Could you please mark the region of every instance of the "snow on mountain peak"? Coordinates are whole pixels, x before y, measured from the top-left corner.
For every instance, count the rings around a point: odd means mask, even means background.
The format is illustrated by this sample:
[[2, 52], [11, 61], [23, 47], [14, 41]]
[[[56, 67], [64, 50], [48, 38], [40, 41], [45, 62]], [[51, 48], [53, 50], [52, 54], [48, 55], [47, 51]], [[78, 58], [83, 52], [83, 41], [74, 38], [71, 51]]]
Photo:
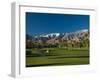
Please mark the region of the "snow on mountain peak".
[[82, 32], [88, 32], [88, 29], [82, 29], [84, 30], [75, 31], [79, 33]]
[[68, 32], [64, 33], [51, 33], [43, 34], [36, 36], [35, 37], [35, 38], [42, 37], [48, 37], [46, 38], [51, 37], [59, 37], [63, 36], [66, 37], [70, 35], [74, 35], [82, 33], [88, 32], [88, 29], [81, 29], [83, 30], [79, 30], [75, 32], [71, 32], [67, 33]]
[[51, 33], [49, 34], [43, 34], [39, 36], [42, 37], [49, 37], [50, 36], [51, 37], [56, 36], [57, 37], [61, 34], [59, 33]]

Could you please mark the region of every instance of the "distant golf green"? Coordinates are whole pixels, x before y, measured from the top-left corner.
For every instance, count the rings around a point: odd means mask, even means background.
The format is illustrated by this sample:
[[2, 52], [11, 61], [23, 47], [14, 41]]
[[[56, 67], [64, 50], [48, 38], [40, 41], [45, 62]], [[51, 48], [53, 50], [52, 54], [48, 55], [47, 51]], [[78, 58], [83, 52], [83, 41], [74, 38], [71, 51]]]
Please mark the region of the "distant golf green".
[[26, 63], [26, 67], [32, 67], [39, 66], [43, 66], [58, 65], [78, 65], [85, 64], [89, 64], [89, 49], [87, 48], [68, 48], [70, 49], [62, 48], [46, 48], [38, 49], [32, 48], [34, 49], [28, 49], [26, 50], [26, 54], [28, 53], [28, 55], [26, 55]]

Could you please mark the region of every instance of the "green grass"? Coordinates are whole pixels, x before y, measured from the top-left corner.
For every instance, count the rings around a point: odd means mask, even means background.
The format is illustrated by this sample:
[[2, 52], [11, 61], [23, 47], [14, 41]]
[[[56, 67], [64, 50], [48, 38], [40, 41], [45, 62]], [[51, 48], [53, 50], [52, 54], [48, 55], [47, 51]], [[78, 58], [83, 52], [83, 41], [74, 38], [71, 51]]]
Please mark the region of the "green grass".
[[[76, 65], [85, 64], [89, 64], [89, 49], [87, 48], [80, 48], [82, 49], [75, 48], [71, 49], [57, 48], [45, 48], [41, 49], [31, 49], [32, 53], [31, 55], [27, 56], [26, 57], [26, 66], [28, 67], [41, 66], [56, 65]], [[38, 53], [36, 52], [41, 52], [44, 54], [39, 56], [33, 56], [36, 54]], [[49, 50], [49, 51], [47, 54], [46, 51]]]

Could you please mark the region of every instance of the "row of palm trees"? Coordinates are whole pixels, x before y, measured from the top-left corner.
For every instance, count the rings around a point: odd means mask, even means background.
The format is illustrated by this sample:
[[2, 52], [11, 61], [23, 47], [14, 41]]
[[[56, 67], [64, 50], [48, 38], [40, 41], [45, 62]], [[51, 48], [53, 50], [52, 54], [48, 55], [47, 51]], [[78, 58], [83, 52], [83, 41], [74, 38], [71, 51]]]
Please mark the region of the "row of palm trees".
[[56, 47], [61, 48], [76, 48], [74, 47], [78, 48], [85, 47], [89, 47], [89, 39], [85, 39], [87, 40], [83, 40], [79, 42], [73, 41], [67, 42], [69, 41], [65, 41], [53, 44], [45, 43], [43, 43], [41, 42], [42, 43], [34, 42], [31, 40], [26, 40], [26, 48], [52, 48]]

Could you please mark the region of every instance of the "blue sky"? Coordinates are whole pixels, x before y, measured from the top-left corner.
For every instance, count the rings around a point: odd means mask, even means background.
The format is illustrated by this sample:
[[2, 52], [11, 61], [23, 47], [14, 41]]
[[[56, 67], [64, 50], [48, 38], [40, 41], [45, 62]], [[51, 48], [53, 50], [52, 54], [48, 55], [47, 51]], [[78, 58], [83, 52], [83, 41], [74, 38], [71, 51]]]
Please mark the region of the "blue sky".
[[83, 15], [67, 14], [56, 14], [44, 13], [40, 13], [26, 12], [26, 33], [32, 35], [37, 34], [52, 33], [58, 32], [62, 33], [67, 32], [73, 32], [79, 30], [85, 29], [89, 29], [89, 15]]

